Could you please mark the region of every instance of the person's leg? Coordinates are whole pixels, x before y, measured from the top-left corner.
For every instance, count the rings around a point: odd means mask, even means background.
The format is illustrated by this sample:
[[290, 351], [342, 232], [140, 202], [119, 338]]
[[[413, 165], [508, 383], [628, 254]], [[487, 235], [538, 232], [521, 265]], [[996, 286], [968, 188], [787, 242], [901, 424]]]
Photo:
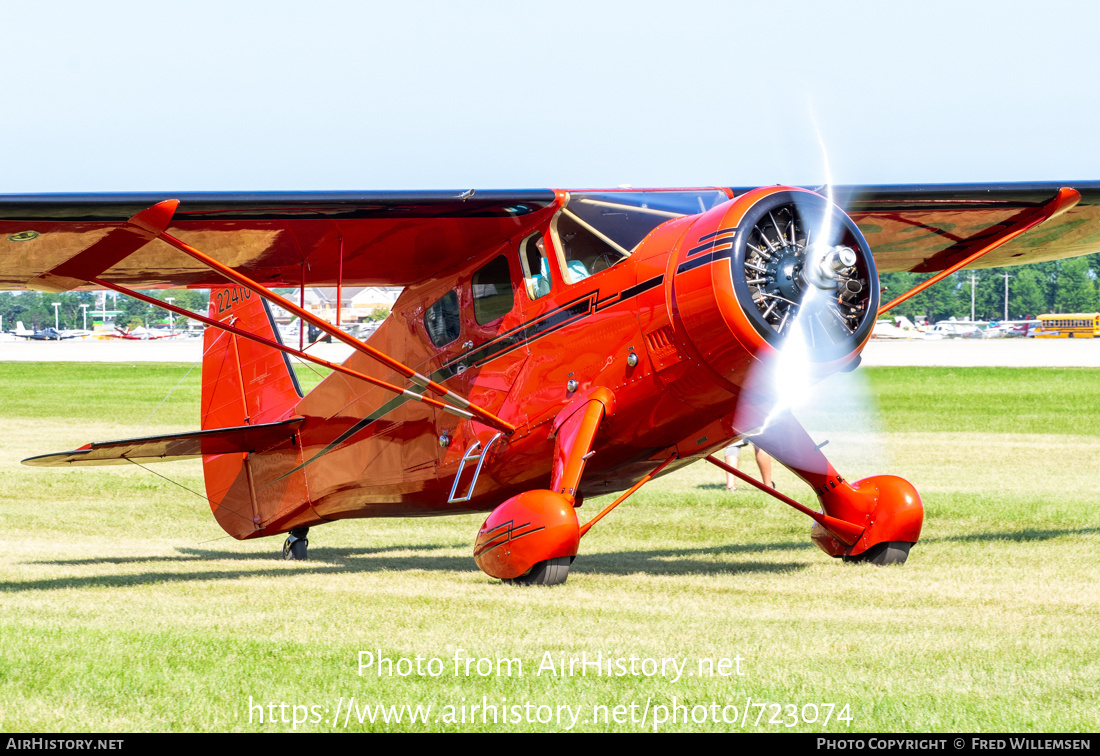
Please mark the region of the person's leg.
[[761, 476], [761, 482], [766, 486], [774, 488], [774, 483], [772, 479], [772, 461], [770, 456], [761, 449], [754, 447], [757, 464], [759, 468]]
[[[736, 469], [739, 469], [739, 463], [740, 447], [731, 446], [726, 448], [724, 459], [726, 464]], [[737, 479], [733, 474], [726, 472], [726, 486], [729, 491], [737, 491]]]

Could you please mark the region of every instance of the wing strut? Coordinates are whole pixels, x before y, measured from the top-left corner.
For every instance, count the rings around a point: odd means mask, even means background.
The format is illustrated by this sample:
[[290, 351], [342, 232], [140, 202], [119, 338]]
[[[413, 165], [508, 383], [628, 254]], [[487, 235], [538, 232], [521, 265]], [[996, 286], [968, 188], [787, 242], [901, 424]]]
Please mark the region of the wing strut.
[[382, 363], [394, 371], [404, 376], [416, 385], [434, 392], [452, 405], [469, 412], [479, 420], [508, 434], [514, 433], [515, 427], [483, 408], [473, 404], [427, 377], [397, 361], [270, 290], [261, 284], [217, 261], [169, 234], [162, 232], [157, 237], [228, 279], [252, 291], [261, 297], [275, 304], [360, 352]]
[[856, 543], [863, 532], [864, 528], [856, 524], [815, 511], [805, 506], [793, 499], [767, 486], [737, 469], [720, 461], [712, 455], [708, 455], [703, 459], [714, 465], [805, 514], [827, 529], [846, 545], [851, 546]]
[[877, 314], [881, 315], [946, 277], [1029, 230], [1074, 207], [1081, 199], [1080, 193], [1071, 188], [1062, 187], [1053, 199], [1041, 207], [1026, 211], [1017, 216], [1017, 222], [1004, 233], [982, 248], [949, 267], [883, 306], [879, 309]]
[[474, 419], [472, 413], [351, 369], [236, 327], [167, 303], [128, 288], [94, 277], [88, 283], [115, 291], [169, 311], [186, 318], [191, 318], [249, 340], [367, 382], [382, 388], [421, 402], [466, 419]]
[[[372, 384], [468, 419], [476, 419], [507, 434], [515, 432], [515, 426], [453, 392], [269, 290], [264, 286], [222, 264], [165, 232], [179, 204], [178, 200], [165, 200], [141, 211], [99, 241], [69, 260], [28, 283], [29, 288], [53, 292], [67, 291], [87, 283], [113, 290], [237, 335], [366, 381]], [[432, 391], [445, 401], [441, 402], [417, 393], [257, 336], [144, 295], [100, 278], [108, 269], [158, 237], [221, 275], [281, 307], [364, 354], [382, 363], [423, 389]], [[341, 237], [341, 275], [343, 253]]]
[[657, 475], [669, 464], [679, 457], [674, 453], [651, 472], [645, 476], [608, 506], [581, 527], [579, 531], [579, 536], [582, 537], [599, 521], [651, 479]]
[[102, 275], [107, 270], [150, 242], [167, 228], [179, 203], [178, 200], [165, 200], [137, 213], [98, 241], [68, 260], [27, 283], [27, 288], [52, 293], [69, 291], [84, 284], [92, 276]]

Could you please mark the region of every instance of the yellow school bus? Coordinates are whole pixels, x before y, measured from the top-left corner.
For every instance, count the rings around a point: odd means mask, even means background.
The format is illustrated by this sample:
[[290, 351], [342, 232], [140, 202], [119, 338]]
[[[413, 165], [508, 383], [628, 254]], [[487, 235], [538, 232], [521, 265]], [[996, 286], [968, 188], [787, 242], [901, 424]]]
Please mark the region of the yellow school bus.
[[1089, 338], [1100, 337], [1100, 313], [1067, 313], [1065, 314], [1045, 314], [1039, 316], [1040, 325], [1035, 334], [1036, 338]]

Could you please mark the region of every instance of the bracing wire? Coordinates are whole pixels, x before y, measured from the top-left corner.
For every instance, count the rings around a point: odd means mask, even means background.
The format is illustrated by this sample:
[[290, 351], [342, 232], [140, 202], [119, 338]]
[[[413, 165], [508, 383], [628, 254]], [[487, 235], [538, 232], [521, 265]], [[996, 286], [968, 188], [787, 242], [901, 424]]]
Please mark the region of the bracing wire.
[[211, 504], [216, 506], [245, 520], [251, 525], [256, 526], [252, 519], [233, 510], [223, 506], [190, 488], [166, 476], [151, 469], [128, 457], [123, 457], [129, 462], [148, 472], [149, 472], [187, 491]]
[[144, 427], [165, 402], [169, 399], [172, 394], [177, 389], [196, 367], [200, 365], [201, 361], [194, 363], [185, 374], [152, 411], [139, 427]]

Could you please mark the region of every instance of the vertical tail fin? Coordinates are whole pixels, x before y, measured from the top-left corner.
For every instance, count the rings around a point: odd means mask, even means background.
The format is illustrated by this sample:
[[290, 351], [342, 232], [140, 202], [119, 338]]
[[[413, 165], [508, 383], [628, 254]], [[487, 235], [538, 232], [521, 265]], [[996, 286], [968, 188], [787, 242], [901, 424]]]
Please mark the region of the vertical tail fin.
[[[292, 472], [301, 462], [301, 448], [293, 436], [286, 441], [257, 452], [204, 455], [203, 462], [207, 493], [215, 518], [226, 532], [240, 539], [276, 533], [319, 520], [310, 510], [303, 471]], [[201, 426], [203, 430], [275, 422], [291, 416], [302, 396], [287, 357], [282, 352], [210, 326], [204, 333], [201, 405]], [[277, 340], [274, 322], [265, 301], [242, 286], [230, 286], [211, 289], [210, 317], [271, 340]]]
[[[301, 392], [286, 355], [276, 350], [215, 328], [207, 328], [204, 335], [201, 406], [201, 428], [207, 429], [264, 423], [284, 419], [302, 397]], [[277, 340], [273, 318], [264, 300], [243, 287], [229, 286], [211, 290], [209, 316], [272, 340]]]

